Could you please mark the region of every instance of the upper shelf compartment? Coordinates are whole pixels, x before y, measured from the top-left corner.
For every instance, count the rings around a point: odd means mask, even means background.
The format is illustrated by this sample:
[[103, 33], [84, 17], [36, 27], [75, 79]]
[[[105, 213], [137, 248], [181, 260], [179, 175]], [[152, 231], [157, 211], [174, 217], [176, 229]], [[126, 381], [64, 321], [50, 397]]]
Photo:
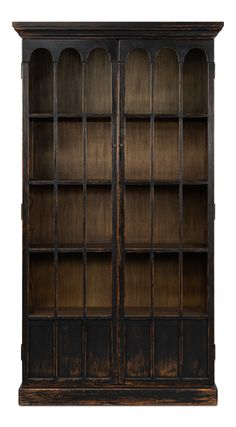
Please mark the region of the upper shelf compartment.
[[82, 65], [80, 56], [75, 49], [65, 49], [62, 53], [59, 59], [58, 66], [58, 112], [61, 114], [65, 113], [68, 114], [72, 113], [76, 114], [80, 114], [82, 111]]
[[159, 114], [178, 114], [179, 110], [179, 69], [178, 60], [175, 50], [164, 48], [159, 51], [154, 66], [154, 77], [153, 75], [154, 82], [153, 103], [153, 107], [154, 113]]
[[208, 107], [207, 90], [208, 73], [207, 68], [207, 64], [206, 57], [203, 51], [199, 49], [192, 49], [186, 54], [184, 62], [183, 73], [183, 108], [184, 114], [195, 115], [207, 114]]
[[86, 114], [111, 114], [112, 110], [112, 76], [111, 63], [109, 55], [104, 49], [94, 49], [90, 54], [87, 62], [86, 73], [85, 97], [86, 109]]
[[150, 113], [150, 67], [148, 55], [143, 49], [136, 49], [129, 53], [126, 61], [125, 76], [125, 112], [129, 114], [146, 114]]
[[29, 65], [29, 109], [30, 113], [53, 113], [53, 66], [52, 57], [49, 51], [41, 48], [36, 50], [32, 54]]

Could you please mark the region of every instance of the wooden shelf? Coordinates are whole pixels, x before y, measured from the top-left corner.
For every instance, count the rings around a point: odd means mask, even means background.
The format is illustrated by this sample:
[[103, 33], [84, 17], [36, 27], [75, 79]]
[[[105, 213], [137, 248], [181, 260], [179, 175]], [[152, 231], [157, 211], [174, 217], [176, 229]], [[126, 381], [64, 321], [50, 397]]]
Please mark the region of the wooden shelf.
[[[57, 317], [61, 317], [82, 318], [84, 315], [84, 309], [81, 307], [59, 307], [58, 309], [58, 313]], [[93, 317], [97, 318], [100, 317], [102, 318], [107, 317], [111, 317], [112, 313], [112, 311], [111, 307], [90, 307], [86, 309], [86, 315], [85, 317], [93, 318]], [[35, 311], [29, 314], [30, 319], [31, 318], [54, 318], [55, 316], [55, 312], [53, 307], [49, 308], [44, 308], [38, 309]]]

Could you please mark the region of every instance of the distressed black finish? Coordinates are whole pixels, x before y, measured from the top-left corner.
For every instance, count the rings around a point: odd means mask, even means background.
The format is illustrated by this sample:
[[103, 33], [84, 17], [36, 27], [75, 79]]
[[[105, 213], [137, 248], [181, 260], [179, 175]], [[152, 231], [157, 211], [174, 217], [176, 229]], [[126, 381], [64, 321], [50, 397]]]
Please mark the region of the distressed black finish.
[[[22, 347], [23, 379], [19, 394], [19, 404], [27, 405], [216, 405], [217, 391], [214, 382], [214, 175], [213, 153], [214, 97], [214, 39], [224, 23], [211, 22], [93, 23], [28, 22], [12, 24], [23, 39], [22, 75], [23, 81], [23, 339]], [[157, 54], [167, 48], [172, 49], [177, 57], [172, 79], [177, 82], [176, 112], [158, 112], [155, 102], [155, 71]], [[146, 90], [145, 108], [126, 110], [128, 97], [132, 108], [132, 98], [140, 91], [128, 92], [126, 76], [128, 61], [133, 50], [142, 51], [143, 64], [138, 70], [143, 77], [131, 75], [130, 84], [135, 77], [141, 93]], [[102, 60], [106, 77], [111, 73], [111, 87], [96, 92], [96, 103], [89, 101], [87, 79], [94, 88], [94, 78], [103, 78], [104, 72], [92, 73], [89, 63], [94, 48], [106, 53]], [[127, 122], [139, 151], [138, 165], [148, 163], [147, 178], [131, 179], [137, 153], [127, 158]], [[171, 153], [163, 159], [169, 171], [175, 163], [176, 177], [162, 181], [152, 160], [167, 141]], [[96, 145], [107, 140], [108, 149], [101, 148], [106, 166], [106, 177], [89, 179], [88, 159], [103, 160]], [[199, 146], [205, 151], [196, 167], [189, 172], [198, 177], [189, 179], [184, 164], [191, 150], [185, 151], [187, 129], [188, 141], [192, 142], [194, 159]], [[69, 138], [71, 148], [76, 150], [76, 141], [80, 142], [80, 152], [74, 151], [73, 171], [78, 172], [78, 178], [60, 176], [61, 171], [70, 171], [66, 142]], [[188, 65], [189, 51], [202, 62], [197, 75], [191, 76], [191, 57]], [[59, 61], [66, 48], [72, 65], [68, 71]], [[82, 88], [71, 104], [62, 95], [75, 93], [75, 84]], [[191, 138], [195, 124], [202, 126], [198, 134], [204, 141]], [[178, 148], [171, 151], [173, 142], [178, 135]], [[201, 76], [200, 91], [196, 90], [199, 72]], [[189, 96], [194, 81], [193, 105]], [[95, 129], [91, 137], [88, 132], [88, 125]], [[65, 80], [65, 70], [74, 77]], [[127, 164], [131, 165], [130, 175], [126, 175]], [[127, 194], [131, 201], [127, 215]], [[142, 140], [143, 128], [149, 137]], [[125, 269], [126, 261], [130, 261], [128, 273]], [[166, 81], [161, 73], [158, 81]], [[111, 136], [106, 130], [110, 123]], [[140, 245], [138, 234], [144, 238]], [[170, 133], [166, 142], [166, 128]], [[190, 80], [184, 77], [190, 71]], [[95, 140], [99, 128], [101, 135]], [[81, 162], [76, 163], [79, 154]]]

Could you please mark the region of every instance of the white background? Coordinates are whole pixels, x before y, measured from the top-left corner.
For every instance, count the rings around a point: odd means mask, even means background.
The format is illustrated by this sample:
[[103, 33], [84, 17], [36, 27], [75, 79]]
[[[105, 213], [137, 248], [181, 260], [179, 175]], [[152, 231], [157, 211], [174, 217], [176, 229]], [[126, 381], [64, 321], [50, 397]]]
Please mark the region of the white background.
[[[83, 425], [106, 426], [131, 425], [136, 427], [145, 425], [184, 426], [228, 425], [236, 425], [235, 409], [236, 311], [236, 256], [235, 252], [236, 228], [236, 151], [235, 147], [236, 141], [236, 62], [235, 43], [236, 37], [234, 1], [226, 0], [170, 0], [166, 1], [90, 0], [73, 0], [59, 1], [41, 0], [36, 2], [32, 0], [2, 0], [0, 7], [0, 37], [1, 43], [0, 56], [0, 181], [1, 185], [0, 200], [0, 314], [1, 318], [0, 327], [0, 422], [2, 426], [50, 426]], [[21, 382], [20, 346], [21, 342], [21, 225], [20, 214], [21, 192], [21, 82], [20, 75], [21, 53], [21, 39], [11, 26], [11, 21], [71, 21], [79, 21], [221, 21], [225, 21], [225, 27], [216, 39], [215, 59], [216, 63], [215, 100], [215, 159], [216, 173], [215, 178], [216, 198], [215, 284], [216, 302], [216, 381], [219, 391], [219, 407], [18, 407], [18, 388]]]

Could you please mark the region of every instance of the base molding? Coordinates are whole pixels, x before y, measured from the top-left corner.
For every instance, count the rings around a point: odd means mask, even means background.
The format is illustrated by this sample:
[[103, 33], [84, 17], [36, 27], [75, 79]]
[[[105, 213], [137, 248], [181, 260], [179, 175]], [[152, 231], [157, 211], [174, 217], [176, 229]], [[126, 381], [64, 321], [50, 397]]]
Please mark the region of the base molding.
[[53, 406], [60, 405], [64, 406], [79, 405], [164, 405], [217, 405], [217, 389], [215, 385], [209, 386], [191, 388], [169, 387], [143, 388], [122, 388], [118, 387], [110, 388], [75, 388], [35, 387], [22, 385], [19, 390], [19, 404], [23, 406], [36, 405], [48, 405]]

